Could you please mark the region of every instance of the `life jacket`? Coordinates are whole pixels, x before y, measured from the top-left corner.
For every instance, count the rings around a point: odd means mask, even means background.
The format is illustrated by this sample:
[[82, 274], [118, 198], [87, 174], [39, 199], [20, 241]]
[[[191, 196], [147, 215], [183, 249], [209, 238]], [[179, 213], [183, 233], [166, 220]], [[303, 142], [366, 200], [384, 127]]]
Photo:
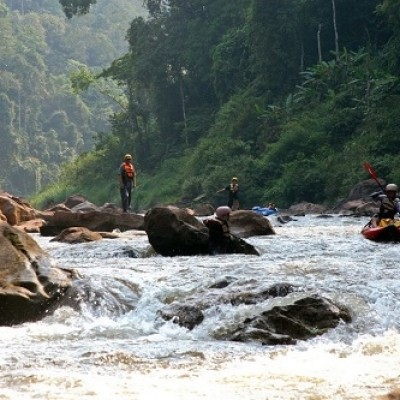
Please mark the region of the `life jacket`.
[[398, 203], [398, 199], [396, 199], [392, 200], [387, 197], [386, 197], [382, 199], [382, 200], [379, 212], [379, 218], [382, 219], [393, 219], [395, 216], [397, 212]]
[[133, 179], [133, 178], [135, 174], [135, 169], [132, 163], [128, 163], [124, 162], [122, 165], [123, 171], [124, 171], [124, 175], [129, 179]]
[[381, 227], [395, 226], [396, 228], [400, 227], [400, 222], [399, 220], [395, 220], [390, 218], [384, 218], [379, 220], [378, 226]]

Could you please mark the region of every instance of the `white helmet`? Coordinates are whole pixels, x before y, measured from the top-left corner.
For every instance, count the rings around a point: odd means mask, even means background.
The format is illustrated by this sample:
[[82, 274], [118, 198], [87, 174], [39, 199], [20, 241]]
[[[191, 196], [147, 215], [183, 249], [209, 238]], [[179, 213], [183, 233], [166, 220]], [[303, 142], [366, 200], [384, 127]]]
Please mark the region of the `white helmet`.
[[395, 184], [388, 184], [385, 189], [385, 191], [392, 191], [397, 192], [398, 190], [398, 186]]
[[222, 219], [228, 217], [231, 212], [232, 211], [230, 207], [226, 206], [221, 206], [217, 208], [215, 213], [217, 217]]

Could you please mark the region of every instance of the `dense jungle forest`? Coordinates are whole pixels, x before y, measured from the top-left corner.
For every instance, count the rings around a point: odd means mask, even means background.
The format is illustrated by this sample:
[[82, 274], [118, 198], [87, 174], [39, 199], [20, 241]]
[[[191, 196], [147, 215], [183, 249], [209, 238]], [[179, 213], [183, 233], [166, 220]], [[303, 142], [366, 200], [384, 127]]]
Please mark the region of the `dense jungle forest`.
[[110, 114], [120, 109], [118, 98], [121, 89], [110, 80], [94, 86], [78, 94], [70, 79], [88, 68], [99, 73], [114, 60], [128, 51], [126, 32], [133, 18], [147, 13], [141, 0], [117, 0], [98, 3], [88, 14], [75, 19], [67, 19], [59, 2], [55, 0], [0, 0], [0, 189], [19, 195], [30, 196], [58, 179], [62, 165], [72, 160], [78, 155], [93, 148], [98, 133], [111, 131]]
[[[235, 176], [240, 179], [242, 207], [249, 207], [273, 201], [283, 208], [300, 201], [333, 204], [346, 195], [356, 183], [369, 177], [362, 167], [365, 161], [371, 163], [382, 179], [400, 183], [400, 0], [140, 0], [147, 12], [132, 17], [128, 29], [116, 40], [126, 38], [126, 51], [112, 42], [113, 13], [126, 18], [130, 1], [86, 0], [34, 1], [0, 1], [0, 26], [7, 40], [0, 43], [0, 101], [1, 159], [0, 186], [29, 196], [38, 207], [64, 200], [67, 195], [80, 193], [95, 203], [120, 202], [116, 173], [125, 153], [133, 154], [138, 173], [138, 187], [134, 195], [135, 209], [140, 210], [162, 203], [189, 204], [198, 196], [217, 205], [225, 203], [227, 195], [215, 193]], [[3, 53], [9, 61], [5, 66]]]

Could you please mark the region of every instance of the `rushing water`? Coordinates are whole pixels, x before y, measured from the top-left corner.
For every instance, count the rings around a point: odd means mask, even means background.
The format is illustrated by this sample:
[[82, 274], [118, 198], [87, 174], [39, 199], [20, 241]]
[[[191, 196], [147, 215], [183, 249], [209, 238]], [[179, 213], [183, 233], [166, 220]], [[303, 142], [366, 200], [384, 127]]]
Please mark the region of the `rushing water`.
[[[128, 249], [133, 249], [140, 255], [144, 255], [149, 247], [146, 235], [127, 231], [120, 239], [109, 239], [85, 244], [71, 245], [54, 242], [38, 235], [32, 235], [61, 266], [76, 268], [99, 291], [116, 293], [119, 284], [137, 289], [138, 297], [135, 309], [123, 314], [116, 314], [92, 308], [90, 304], [79, 312], [64, 306], [40, 322], [0, 328], [1, 351], [0, 364], [0, 399], [36, 399], [65, 400], [69, 399], [198, 400], [355, 399], [372, 399], [400, 385], [400, 306], [399, 263], [400, 245], [374, 243], [364, 239], [359, 232], [366, 219], [334, 216], [325, 219], [307, 215], [282, 226], [275, 225], [276, 235], [246, 239], [261, 251], [261, 257], [240, 255], [185, 257], [128, 257]], [[330, 298], [349, 307], [353, 315], [353, 323], [342, 325], [315, 339], [292, 346], [264, 346], [254, 343], [241, 343], [215, 340], [212, 334], [230, 323], [258, 313], [265, 305], [217, 305], [206, 310], [204, 322], [191, 331], [172, 323], [160, 320], [156, 312], [165, 305], [166, 299], [179, 299], [198, 292], [225, 277], [235, 277], [237, 282], [250, 282], [261, 287], [287, 282]]]

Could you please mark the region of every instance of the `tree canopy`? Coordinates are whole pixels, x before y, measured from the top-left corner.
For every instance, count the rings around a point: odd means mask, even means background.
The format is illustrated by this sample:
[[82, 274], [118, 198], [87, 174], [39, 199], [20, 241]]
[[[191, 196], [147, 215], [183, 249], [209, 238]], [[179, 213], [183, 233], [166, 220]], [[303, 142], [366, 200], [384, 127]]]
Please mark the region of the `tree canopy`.
[[100, 133], [111, 130], [110, 115], [121, 107], [110, 93], [89, 87], [87, 91], [78, 92], [72, 87], [70, 78], [76, 76], [79, 71], [86, 68], [95, 75], [129, 49], [123, 37], [133, 17], [147, 14], [141, 7], [141, 0], [134, 4], [129, 0], [98, 5], [93, 12], [76, 20], [66, 20], [58, 3], [50, 0], [26, 0], [22, 1], [0, 0], [0, 29], [2, 37], [0, 44], [0, 88], [2, 107], [0, 115], [1, 142], [0, 151], [2, 167], [0, 171], [0, 189], [27, 196], [39, 190], [58, 179], [61, 166], [83, 152], [93, 149], [95, 137]]
[[[40, 199], [79, 191], [101, 201], [118, 201], [118, 193], [110, 179], [125, 152], [133, 152], [143, 184], [135, 196], [137, 208], [145, 208], [158, 203], [184, 203], [203, 193], [214, 204], [225, 202], [214, 193], [235, 175], [242, 183], [242, 202], [244, 207], [271, 201], [283, 207], [299, 200], [332, 203], [343, 197], [359, 179], [367, 178], [361, 164], [369, 160], [387, 180], [400, 181], [398, 120], [399, 44], [398, 1], [356, 0], [238, 0], [230, 3], [225, 0], [144, 0], [148, 15], [133, 18], [126, 33], [127, 49], [97, 75], [83, 68], [74, 76], [75, 88], [87, 89], [87, 97], [98, 79], [113, 80], [122, 90], [126, 100], [124, 106], [110, 113], [112, 127], [97, 136], [94, 150], [79, 157], [62, 171], [62, 192], [53, 185], [39, 195]], [[79, 144], [79, 123], [69, 117], [68, 107], [47, 115], [67, 149], [72, 140]], [[83, 15], [99, 8], [102, 2], [76, 1], [60, 2], [67, 17], [78, 24]], [[33, 84], [40, 90], [41, 77], [45, 72], [39, 56], [46, 57], [45, 42], [39, 35], [34, 41], [38, 66]], [[3, 99], [5, 120], [20, 121], [7, 99]], [[94, 181], [86, 179], [84, 170], [96, 170], [96, 165], [104, 165]], [[88, 54], [83, 62], [87, 66], [104, 55], [101, 51], [98, 55]], [[14, 123], [7, 136], [10, 143], [15, 139], [14, 133], [19, 126]], [[16, 57], [14, 63], [26, 64], [24, 59]], [[10, 74], [4, 82], [13, 82]]]

